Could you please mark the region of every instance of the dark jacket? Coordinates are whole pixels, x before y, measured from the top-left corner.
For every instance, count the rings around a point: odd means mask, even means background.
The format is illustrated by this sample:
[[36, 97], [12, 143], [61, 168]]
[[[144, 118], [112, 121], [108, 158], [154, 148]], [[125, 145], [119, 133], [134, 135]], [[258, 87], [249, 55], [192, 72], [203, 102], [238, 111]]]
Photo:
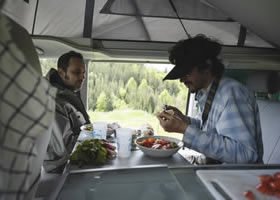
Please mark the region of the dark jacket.
[[59, 75], [57, 70], [53, 69], [50, 69], [46, 76], [46, 78], [52, 85], [58, 89], [56, 99], [56, 107], [55, 122], [52, 133], [45, 160], [44, 161], [44, 167], [46, 171], [51, 172], [61, 172], [64, 166], [68, 159], [69, 155], [72, 151], [79, 135], [80, 131], [80, 126], [84, 124], [90, 123], [89, 117], [84, 106], [82, 101], [80, 97], [80, 93], [70, 90], [63, 82]]

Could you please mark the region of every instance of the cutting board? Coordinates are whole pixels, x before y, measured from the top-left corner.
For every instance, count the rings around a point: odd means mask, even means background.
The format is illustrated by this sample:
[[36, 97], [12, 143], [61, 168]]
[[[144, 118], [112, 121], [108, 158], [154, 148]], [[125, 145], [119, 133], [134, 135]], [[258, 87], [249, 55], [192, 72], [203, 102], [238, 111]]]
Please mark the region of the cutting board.
[[241, 199], [247, 200], [243, 195], [244, 192], [250, 190], [252, 191], [256, 198], [256, 200], [280, 200], [275, 197], [262, 194], [256, 190], [256, 185], [260, 183], [258, 177], [259, 175], [266, 174], [273, 174], [280, 171], [280, 169], [276, 170], [197, 170], [196, 172], [198, 176], [208, 189], [214, 197], [218, 200], [224, 200], [224, 199], [211, 183], [211, 181], [215, 181], [233, 200], [243, 200]]

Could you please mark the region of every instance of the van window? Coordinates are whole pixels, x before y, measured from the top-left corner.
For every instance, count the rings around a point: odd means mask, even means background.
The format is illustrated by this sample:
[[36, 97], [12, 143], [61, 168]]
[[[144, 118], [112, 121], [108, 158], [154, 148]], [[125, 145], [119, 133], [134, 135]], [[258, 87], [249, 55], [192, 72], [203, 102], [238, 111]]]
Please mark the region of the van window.
[[88, 110], [92, 121], [99, 120], [110, 122], [118, 122], [121, 126], [141, 128], [145, 124], [150, 124], [158, 135], [166, 135], [178, 138], [182, 138], [182, 134], [174, 133], [166, 133], [161, 127], [158, 120], [155, 115], [157, 112], [161, 111], [164, 104], [173, 105], [177, 107], [184, 113], [186, 109], [188, 90], [183, 84], [178, 81], [162, 81], [163, 78], [172, 67], [171, 65], [157, 65], [138, 63], [123, 63], [101, 62], [90, 62], [88, 69]]
[[[187, 103], [188, 89], [178, 80], [166, 81], [162, 81], [163, 77], [171, 70], [173, 66], [168, 64], [156, 64], [134, 63], [99, 62], [88, 62], [88, 84], [83, 87], [87, 87], [88, 95], [88, 111], [91, 121], [105, 121], [109, 123], [116, 122], [123, 127], [131, 127], [140, 128], [148, 124], [151, 126], [158, 135], [165, 135], [182, 139], [182, 134], [174, 133], [166, 133], [161, 127], [158, 120], [155, 115], [157, 112], [161, 111], [164, 104], [173, 105], [180, 109], [184, 114], [185, 112]], [[56, 59], [40, 59], [44, 77], [51, 67], [56, 69]]]

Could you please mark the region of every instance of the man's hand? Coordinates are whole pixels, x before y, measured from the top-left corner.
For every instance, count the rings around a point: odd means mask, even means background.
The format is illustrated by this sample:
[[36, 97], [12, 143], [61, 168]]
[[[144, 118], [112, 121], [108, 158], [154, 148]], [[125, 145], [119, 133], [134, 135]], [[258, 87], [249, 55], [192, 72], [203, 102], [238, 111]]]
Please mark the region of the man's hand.
[[163, 128], [165, 131], [170, 132], [184, 133], [187, 127], [188, 127], [188, 123], [186, 121], [179, 119], [176, 118], [174, 113], [173, 115], [165, 111], [161, 111], [163, 112], [157, 113], [157, 117], [159, 120], [160, 124]]
[[173, 106], [167, 105], [166, 106], [165, 104], [164, 111], [170, 113], [168, 112], [173, 111], [174, 115], [186, 122], [188, 124], [190, 124], [190, 118], [186, 116], [177, 108]]

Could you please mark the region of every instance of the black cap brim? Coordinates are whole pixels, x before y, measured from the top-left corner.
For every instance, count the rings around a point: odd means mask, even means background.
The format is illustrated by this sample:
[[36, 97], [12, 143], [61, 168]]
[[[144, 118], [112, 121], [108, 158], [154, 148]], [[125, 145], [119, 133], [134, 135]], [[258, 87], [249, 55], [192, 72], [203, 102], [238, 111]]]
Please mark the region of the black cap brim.
[[163, 82], [165, 80], [174, 80], [180, 78], [182, 75], [180, 71], [180, 68], [177, 66], [176, 66], [163, 78]]
[[166, 80], [173, 80], [178, 79], [186, 75], [190, 70], [189, 66], [188, 68], [186, 63], [185, 66], [176, 65], [163, 79], [163, 81]]

